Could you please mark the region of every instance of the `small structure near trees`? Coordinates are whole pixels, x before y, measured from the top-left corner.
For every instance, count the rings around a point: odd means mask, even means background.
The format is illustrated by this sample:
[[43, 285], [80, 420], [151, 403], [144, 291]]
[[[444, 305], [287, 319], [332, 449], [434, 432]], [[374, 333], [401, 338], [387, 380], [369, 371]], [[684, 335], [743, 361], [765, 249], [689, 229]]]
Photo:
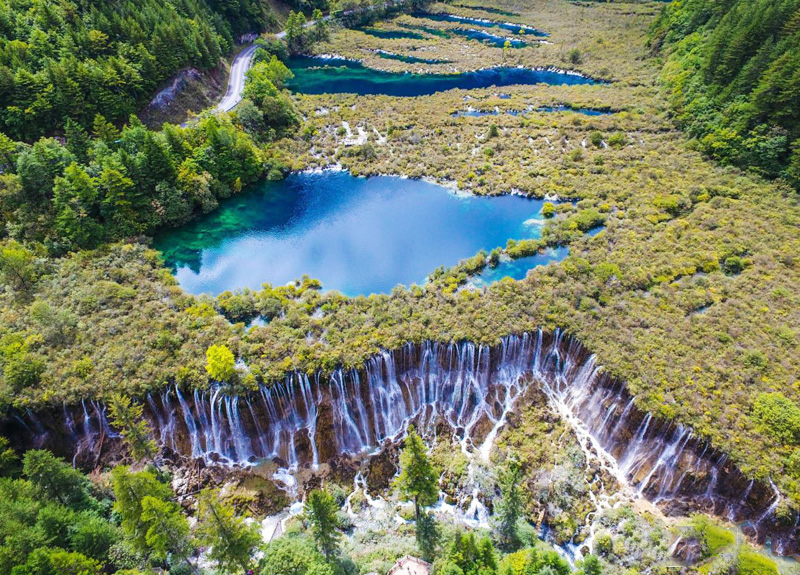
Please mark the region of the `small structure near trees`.
[[394, 566], [388, 571], [387, 575], [430, 575], [431, 564], [422, 560], [411, 556], [404, 556], [396, 562]]

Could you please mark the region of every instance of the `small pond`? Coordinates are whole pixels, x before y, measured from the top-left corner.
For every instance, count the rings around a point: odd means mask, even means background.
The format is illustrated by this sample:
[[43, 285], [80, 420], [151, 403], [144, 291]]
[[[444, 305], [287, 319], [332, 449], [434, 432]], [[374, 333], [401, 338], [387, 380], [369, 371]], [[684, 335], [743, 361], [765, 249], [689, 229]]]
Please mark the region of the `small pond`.
[[467, 24], [489, 28], [497, 28], [512, 32], [516, 34], [526, 34], [543, 37], [548, 35], [547, 34], [527, 25], [508, 22], [502, 22], [485, 19], [459, 16], [451, 14], [439, 13], [416, 13], [414, 16], [431, 20]]
[[412, 39], [421, 40], [426, 38], [422, 35], [417, 33], [394, 30], [387, 30], [375, 28], [361, 28], [360, 31], [368, 35], [383, 39]]
[[422, 31], [433, 36], [443, 38], [451, 38], [453, 35], [447, 30], [430, 26], [419, 25], [413, 24], [409, 24], [401, 22], [397, 25], [406, 29]]
[[597, 80], [565, 72], [517, 67], [497, 67], [455, 74], [427, 74], [388, 72], [366, 67], [360, 62], [342, 59], [311, 57], [295, 57], [288, 62], [295, 77], [287, 82], [286, 86], [293, 91], [308, 94], [340, 93], [377, 94], [406, 97], [428, 95], [452, 89], [476, 89], [494, 86], [549, 84], [560, 85], [595, 84]]
[[518, 116], [527, 114], [531, 112], [550, 113], [576, 113], [589, 116], [601, 116], [614, 114], [613, 110], [575, 107], [561, 105], [557, 106], [547, 106], [536, 108], [530, 106], [521, 111], [519, 110], [501, 110], [496, 107], [494, 109], [486, 110], [477, 109], [470, 107], [465, 110], [456, 111], [451, 114], [454, 117], [480, 117], [505, 115]]
[[429, 59], [408, 55], [394, 53], [381, 50], [376, 50], [375, 53], [380, 58], [400, 61], [412, 64], [416, 63], [427, 64], [446, 64], [451, 62], [447, 60], [437, 59]]
[[[342, 170], [294, 174], [279, 182], [262, 182], [247, 191], [221, 202], [219, 209], [183, 227], [163, 233], [155, 239], [155, 247], [163, 252], [168, 266], [173, 269], [181, 286], [189, 292], [214, 294], [247, 287], [257, 289], [266, 282], [281, 286], [306, 274], [322, 281], [324, 289], [340, 291], [348, 296], [388, 292], [398, 284], [422, 283], [430, 272], [442, 265], [450, 266], [481, 251], [505, 245], [507, 240], [540, 237], [542, 201], [515, 196], [485, 197], [461, 195], [429, 182], [392, 177], [357, 178]], [[519, 265], [533, 266], [564, 257], [564, 251], [529, 262], [518, 260]]]
[[522, 48], [527, 46], [526, 42], [517, 38], [510, 38], [494, 34], [482, 30], [457, 28], [451, 30], [452, 33], [493, 46], [499, 48], [504, 48], [507, 42], [511, 48]]
[[569, 249], [566, 247], [558, 247], [554, 248], [548, 248], [541, 253], [534, 255], [513, 260], [511, 259], [503, 259], [494, 268], [486, 267], [483, 272], [470, 280], [470, 283], [478, 287], [483, 287], [501, 280], [507, 277], [516, 280], [524, 279], [529, 271], [536, 267], [563, 260], [568, 255]]

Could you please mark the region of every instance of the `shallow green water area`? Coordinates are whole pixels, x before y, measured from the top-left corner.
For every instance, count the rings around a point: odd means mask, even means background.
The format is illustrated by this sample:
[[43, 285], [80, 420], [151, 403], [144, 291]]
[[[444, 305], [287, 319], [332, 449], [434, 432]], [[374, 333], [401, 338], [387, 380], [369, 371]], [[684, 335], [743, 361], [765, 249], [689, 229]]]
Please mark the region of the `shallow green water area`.
[[383, 39], [412, 39], [421, 40], [426, 38], [423, 35], [411, 32], [407, 32], [394, 30], [386, 30], [375, 28], [360, 28], [359, 31], [372, 36]]
[[383, 50], [379, 50], [375, 52], [377, 56], [381, 58], [400, 61], [412, 64], [416, 63], [429, 64], [446, 64], [451, 62], [449, 60], [433, 59], [419, 58], [419, 57], [389, 52]]
[[[264, 282], [280, 286], [307, 275], [322, 281], [324, 288], [352, 296], [388, 292], [398, 284], [422, 283], [430, 272], [440, 266], [450, 266], [481, 251], [505, 245], [507, 240], [540, 237], [542, 201], [515, 196], [483, 197], [456, 194], [446, 188], [422, 181], [386, 176], [359, 179], [342, 170], [294, 174], [279, 182], [264, 182], [243, 193], [223, 201], [217, 210], [183, 227], [163, 233], [155, 239], [155, 247], [163, 252], [167, 265], [172, 268], [181, 287], [192, 293], [216, 293], [243, 288], [259, 289]], [[520, 264], [534, 266], [565, 257], [566, 251], [553, 256]]]
[[521, 67], [497, 67], [455, 74], [427, 74], [388, 72], [366, 67], [361, 62], [334, 58], [308, 57], [294, 57], [288, 63], [295, 76], [285, 84], [292, 91], [308, 94], [340, 93], [377, 94], [405, 97], [428, 95], [452, 89], [476, 89], [496, 86], [548, 84], [560, 85], [595, 84], [596, 80], [572, 73], [550, 70], [538, 70]]
[[444, 38], [450, 38], [454, 35], [448, 30], [427, 26], [403, 23], [398, 23], [399, 26], [410, 30], [415, 30], [422, 31], [433, 36]]
[[517, 49], [526, 47], [528, 43], [518, 38], [510, 38], [494, 34], [482, 30], [457, 28], [450, 31], [453, 33], [489, 45], [499, 48], [505, 48], [507, 42], [509, 47]]

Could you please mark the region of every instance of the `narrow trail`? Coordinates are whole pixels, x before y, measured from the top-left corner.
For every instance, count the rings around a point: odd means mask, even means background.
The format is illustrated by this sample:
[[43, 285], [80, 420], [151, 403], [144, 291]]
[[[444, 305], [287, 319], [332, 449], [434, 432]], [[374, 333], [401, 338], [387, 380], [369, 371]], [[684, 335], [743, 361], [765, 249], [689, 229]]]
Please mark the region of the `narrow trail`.
[[[225, 95], [215, 108], [215, 112], [229, 112], [241, 101], [245, 85], [246, 74], [252, 65], [258, 47], [254, 42], [247, 45], [234, 59], [231, 66], [227, 90]], [[283, 39], [286, 35], [286, 30], [274, 34], [279, 39]], [[308, 28], [317, 23], [314, 19], [304, 24], [304, 28]], [[323, 18], [323, 20], [330, 20], [332, 16], [328, 15]]]

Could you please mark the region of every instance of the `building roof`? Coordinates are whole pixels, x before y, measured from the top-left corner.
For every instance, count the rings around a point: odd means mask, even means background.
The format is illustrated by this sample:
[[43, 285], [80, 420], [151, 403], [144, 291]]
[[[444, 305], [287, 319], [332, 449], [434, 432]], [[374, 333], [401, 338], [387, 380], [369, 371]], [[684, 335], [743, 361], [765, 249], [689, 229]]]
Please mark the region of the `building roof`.
[[430, 564], [420, 559], [409, 556], [405, 556], [398, 560], [392, 568], [388, 571], [387, 575], [430, 575]]

